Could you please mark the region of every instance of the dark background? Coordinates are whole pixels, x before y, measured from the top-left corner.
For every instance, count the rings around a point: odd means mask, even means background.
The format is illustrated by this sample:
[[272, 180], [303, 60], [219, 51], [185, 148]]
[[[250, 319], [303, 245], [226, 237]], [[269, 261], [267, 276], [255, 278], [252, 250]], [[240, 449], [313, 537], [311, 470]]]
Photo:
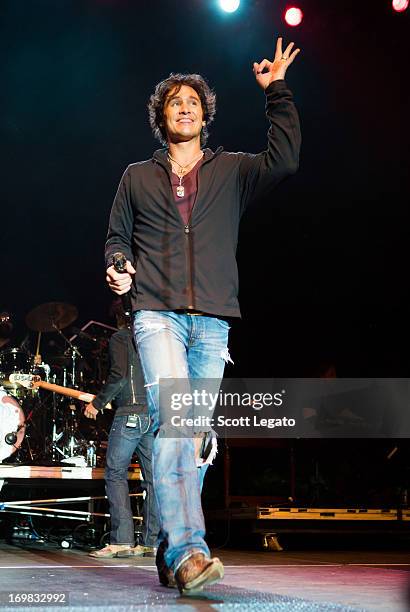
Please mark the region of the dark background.
[[[284, 0], [242, 0], [241, 10], [230, 16], [219, 11], [216, 0], [2, 0], [0, 7], [0, 159], [1, 247], [2, 274], [0, 309], [10, 310], [16, 327], [11, 345], [19, 345], [28, 331], [23, 320], [30, 310], [43, 302], [60, 301], [74, 304], [79, 310], [78, 327], [92, 319], [110, 323], [109, 307], [112, 297], [104, 282], [103, 249], [111, 204], [121, 175], [130, 162], [148, 158], [159, 145], [153, 140], [147, 120], [146, 103], [156, 83], [173, 71], [202, 72], [216, 92], [218, 110], [209, 143], [213, 149], [222, 144], [227, 150], [257, 152], [265, 148], [267, 124], [264, 115], [264, 95], [254, 82], [251, 62], [272, 57], [277, 35], [293, 41], [303, 50], [286, 75], [301, 116], [303, 138], [300, 171], [276, 190], [272, 198], [249, 211], [243, 221], [238, 254], [240, 274], [240, 300], [244, 319], [233, 326], [230, 346], [235, 365], [227, 368], [230, 377], [317, 376], [333, 365], [338, 376], [409, 376], [408, 230], [409, 102], [408, 74], [410, 9], [404, 14], [393, 13], [390, 0], [300, 0], [306, 18], [298, 29], [286, 26], [282, 18]], [[296, 504], [394, 504], [404, 501], [400, 491], [408, 480], [408, 441], [401, 441], [392, 460], [387, 459], [396, 442], [387, 440], [359, 441], [294, 441], [293, 449], [231, 449], [231, 494], [290, 495], [289, 459], [293, 451], [296, 462]], [[220, 506], [226, 453], [220, 452], [208, 479], [206, 504]], [[54, 334], [43, 335], [42, 355], [53, 351]], [[35, 350], [35, 333], [30, 334], [31, 350]]]
[[[339, 376], [409, 375], [408, 240], [408, 108], [409, 13], [394, 14], [389, 0], [347, 1], [303, 0], [299, 4], [306, 16], [301, 27], [289, 28], [282, 20], [284, 1], [244, 0], [238, 13], [222, 14], [214, 0], [58, 0], [4, 0], [0, 7], [1, 99], [0, 133], [1, 147], [1, 220], [2, 280], [0, 308], [12, 312], [16, 332], [12, 344], [18, 344], [27, 332], [23, 318], [34, 306], [54, 300], [75, 304], [79, 311], [78, 326], [92, 319], [111, 323], [108, 312], [111, 296], [104, 282], [103, 248], [111, 203], [124, 168], [131, 162], [149, 157], [158, 144], [153, 140], [147, 120], [146, 103], [156, 83], [174, 70], [203, 73], [217, 93], [218, 112], [209, 143], [212, 149], [221, 144], [228, 150], [261, 151], [265, 146], [264, 96], [252, 78], [251, 62], [272, 57], [276, 36], [295, 41], [303, 51], [289, 70], [287, 80], [294, 93], [301, 118], [303, 137], [300, 172], [278, 188], [271, 199], [250, 210], [243, 222], [239, 249], [240, 299], [244, 318], [232, 330], [231, 351], [236, 367], [228, 369], [231, 376], [313, 375], [333, 363]], [[47, 353], [48, 334], [42, 350]]]

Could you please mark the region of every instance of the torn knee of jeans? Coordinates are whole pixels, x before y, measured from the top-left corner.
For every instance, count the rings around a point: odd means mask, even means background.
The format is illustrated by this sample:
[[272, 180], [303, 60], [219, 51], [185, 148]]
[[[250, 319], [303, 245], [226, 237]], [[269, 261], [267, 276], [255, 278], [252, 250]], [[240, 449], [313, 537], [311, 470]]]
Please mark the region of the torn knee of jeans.
[[203, 432], [202, 437], [202, 441], [201, 445], [195, 445], [196, 454], [195, 458], [197, 467], [200, 467], [207, 464], [212, 465], [217, 453], [217, 435], [215, 431], [211, 430], [207, 432]]
[[159, 376], [159, 374], [157, 374], [155, 380], [149, 383], [147, 383], [143, 386], [146, 388], [153, 386], [158, 385], [160, 380], [169, 378], [170, 379], [174, 377], [171, 375], [163, 375]]
[[142, 331], [146, 331], [149, 330], [157, 332], [161, 331], [161, 330], [166, 328], [166, 327], [165, 323], [157, 322], [147, 320], [149, 321], [143, 321], [142, 324]]
[[228, 347], [224, 348], [226, 349], [221, 350], [220, 357], [226, 362], [224, 363], [229, 363], [234, 364], [234, 363], [230, 355]]

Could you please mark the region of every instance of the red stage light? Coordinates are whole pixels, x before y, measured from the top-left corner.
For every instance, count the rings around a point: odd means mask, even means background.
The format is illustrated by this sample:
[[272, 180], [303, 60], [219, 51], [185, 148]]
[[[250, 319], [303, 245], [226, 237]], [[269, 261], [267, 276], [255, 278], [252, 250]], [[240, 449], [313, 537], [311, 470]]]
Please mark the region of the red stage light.
[[393, 0], [392, 3], [393, 9], [397, 12], [402, 12], [406, 10], [408, 8], [409, 4], [409, 0]]
[[303, 17], [303, 13], [300, 8], [292, 7], [286, 10], [284, 19], [287, 24], [294, 27], [295, 26], [299, 26], [302, 21]]

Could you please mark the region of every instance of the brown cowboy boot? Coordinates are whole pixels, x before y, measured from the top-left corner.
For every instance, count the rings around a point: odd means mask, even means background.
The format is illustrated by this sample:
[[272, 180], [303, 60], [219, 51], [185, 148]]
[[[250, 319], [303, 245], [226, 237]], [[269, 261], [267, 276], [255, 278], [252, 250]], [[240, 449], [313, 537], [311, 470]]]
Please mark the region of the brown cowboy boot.
[[157, 550], [156, 557], [156, 565], [157, 567], [159, 580], [162, 585], [169, 588], [176, 588], [177, 586], [173, 571], [168, 567], [165, 561], [164, 556], [165, 550], [166, 548], [164, 542], [161, 542]]
[[181, 594], [189, 595], [202, 590], [204, 586], [209, 585], [223, 578], [224, 574], [224, 570], [222, 562], [217, 558], [208, 558], [202, 553], [194, 553], [182, 563], [176, 572], [175, 577], [179, 590]]

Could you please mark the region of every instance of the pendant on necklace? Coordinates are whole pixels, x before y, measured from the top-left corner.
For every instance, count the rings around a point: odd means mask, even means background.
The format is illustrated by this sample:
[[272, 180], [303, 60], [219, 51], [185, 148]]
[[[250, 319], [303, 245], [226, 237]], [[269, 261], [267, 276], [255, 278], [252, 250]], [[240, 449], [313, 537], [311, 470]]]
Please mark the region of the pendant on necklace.
[[176, 188], [176, 193], [178, 197], [184, 197], [185, 190], [184, 187], [185, 186], [179, 185]]

